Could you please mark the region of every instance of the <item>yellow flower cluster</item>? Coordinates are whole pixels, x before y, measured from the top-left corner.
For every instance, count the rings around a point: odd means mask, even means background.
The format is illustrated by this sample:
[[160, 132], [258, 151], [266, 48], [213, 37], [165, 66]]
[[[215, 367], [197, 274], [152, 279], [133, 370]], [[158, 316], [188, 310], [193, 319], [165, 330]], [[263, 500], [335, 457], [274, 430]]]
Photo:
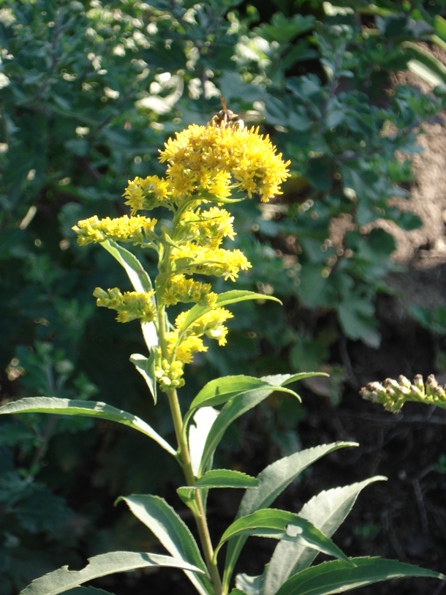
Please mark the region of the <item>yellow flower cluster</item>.
[[156, 310], [153, 298], [155, 292], [138, 292], [134, 291], [121, 293], [121, 291], [117, 288], [110, 289], [106, 291], [98, 287], [94, 290], [93, 294], [97, 299], [97, 306], [115, 310], [118, 312], [117, 321], [123, 323], [138, 319], [145, 323], [154, 321]]
[[72, 228], [78, 234], [78, 244], [85, 245], [92, 243], [99, 243], [108, 240], [113, 240], [119, 242], [130, 242], [136, 245], [144, 245], [145, 241], [151, 241], [157, 220], [141, 216], [129, 217], [125, 215], [121, 217], [113, 219], [108, 218], [100, 219], [96, 216], [80, 221]]
[[247, 193], [250, 199], [254, 193], [258, 193], [262, 201], [266, 202], [273, 196], [281, 193], [280, 186], [289, 176], [288, 168], [290, 162], [284, 162], [281, 154], [277, 154], [268, 136], [259, 135], [259, 129], [241, 129], [233, 127], [205, 126], [192, 125], [178, 133], [174, 139], [168, 140], [160, 154], [160, 162], [167, 162], [167, 178], [170, 183], [172, 196], [177, 202], [185, 197], [194, 194], [205, 198], [224, 201], [234, 189]]
[[[271, 143], [268, 136], [260, 135], [258, 129], [242, 129], [235, 127], [192, 125], [168, 141], [160, 154], [160, 161], [166, 163], [166, 174], [164, 178], [154, 175], [129, 181], [123, 196], [132, 213], [115, 219], [94, 217], [81, 221], [73, 228], [81, 245], [109, 240], [132, 243], [145, 248], [153, 248], [157, 251], [159, 273], [154, 283], [155, 291], [145, 293], [134, 291], [122, 293], [116, 288], [107, 291], [97, 288], [94, 293], [98, 305], [118, 311], [117, 320], [122, 323], [138, 319], [142, 322], [154, 322], [159, 338], [159, 344], [155, 352], [155, 376], [162, 390], [168, 390], [182, 386], [184, 365], [192, 362], [195, 354], [205, 351], [204, 337], [215, 339], [221, 346], [226, 343], [227, 328], [224, 323], [233, 316], [228, 310], [216, 306], [218, 295], [211, 291], [211, 285], [191, 278], [196, 275], [213, 275], [234, 281], [240, 272], [252, 267], [242, 251], [222, 248], [224, 238], [234, 240], [233, 218], [227, 210], [211, 204], [229, 202], [233, 193], [258, 194], [263, 202], [280, 193], [280, 185], [289, 176], [288, 167]], [[179, 303], [194, 303], [208, 306], [210, 310], [185, 328], [187, 311], [178, 316], [173, 330], [168, 330], [165, 308]], [[157, 226], [158, 221], [136, 214], [141, 211], [148, 211], [162, 206], [173, 212], [172, 222]]]
[[211, 285], [188, 279], [182, 274], [171, 276], [165, 286], [162, 292], [161, 299], [162, 303], [166, 306], [171, 306], [180, 303], [194, 303], [212, 306], [216, 303], [217, 294], [211, 291]]
[[160, 347], [158, 350], [158, 359], [155, 369], [155, 374], [162, 390], [181, 387], [184, 383], [183, 379], [184, 365], [192, 362], [195, 354], [201, 352], [207, 352], [207, 347], [204, 343], [202, 337], [206, 336], [217, 341], [220, 346], [225, 345], [228, 330], [224, 323], [234, 315], [225, 308], [218, 307], [197, 318], [185, 331], [184, 326], [188, 312], [183, 312], [175, 319], [175, 330], [166, 333], [167, 349], [169, 358], [162, 358]]
[[178, 315], [175, 321], [175, 326], [178, 331], [182, 341], [187, 337], [193, 335], [200, 337], [204, 335], [217, 341], [220, 346], [226, 345], [227, 329], [224, 324], [227, 320], [233, 318], [233, 314], [225, 308], [217, 307], [200, 317], [189, 326], [185, 332], [182, 331], [188, 312], [183, 312]]
[[130, 207], [132, 215], [141, 210], [151, 210], [156, 207], [163, 206], [170, 209], [169, 195], [170, 191], [169, 182], [155, 175], [144, 178], [137, 177], [133, 180], [128, 182], [128, 186], [124, 192], [124, 196], [127, 200], [124, 202]]
[[211, 207], [209, 210], [203, 210], [193, 209], [185, 211], [180, 220], [174, 237], [175, 241], [179, 241], [180, 239], [193, 241], [201, 245], [206, 245], [212, 248], [217, 248], [225, 237], [233, 240], [236, 235], [233, 228], [233, 218], [227, 210], [217, 207]]
[[213, 275], [234, 281], [237, 277], [240, 270], [247, 270], [252, 266], [243, 253], [239, 249], [229, 250], [196, 245], [192, 243], [188, 243], [180, 247], [171, 249], [171, 258], [176, 270], [184, 274], [194, 274]]

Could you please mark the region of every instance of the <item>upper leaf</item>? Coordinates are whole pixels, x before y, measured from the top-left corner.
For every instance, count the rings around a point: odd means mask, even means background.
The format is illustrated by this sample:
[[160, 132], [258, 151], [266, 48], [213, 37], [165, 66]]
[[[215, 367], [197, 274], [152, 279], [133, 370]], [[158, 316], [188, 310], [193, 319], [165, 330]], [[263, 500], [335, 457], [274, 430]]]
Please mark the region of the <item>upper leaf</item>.
[[279, 390], [290, 394], [297, 397], [295, 392], [280, 386], [273, 385], [264, 379], [241, 375], [235, 376], [228, 376], [212, 380], [203, 387], [193, 400], [190, 406], [190, 410], [200, 407], [207, 406], [214, 406], [222, 404], [234, 397], [264, 388], [270, 390]]
[[268, 383], [268, 387], [264, 385], [260, 388], [239, 394], [229, 399], [214, 422], [209, 432], [204, 448], [199, 470], [199, 476], [205, 471], [214, 453], [226, 430], [232, 422], [243, 414], [257, 405], [265, 399], [276, 390], [280, 389], [283, 385], [288, 383], [296, 376], [288, 375], [277, 375], [275, 376], [269, 376], [262, 379]]
[[206, 472], [201, 478], [199, 478], [193, 487], [198, 488], [252, 488], [258, 486], [258, 480], [257, 479], [239, 471], [223, 469], [215, 469]]
[[[150, 292], [153, 288], [150, 277], [134, 254], [121, 246], [116, 242], [112, 240], [101, 241], [101, 246], [113, 256], [125, 270], [132, 285], [135, 291], [142, 292]], [[158, 337], [155, 326], [153, 322], [141, 324], [145, 342], [150, 352], [154, 346], [158, 346]]]
[[103, 402], [94, 402], [78, 400], [74, 400], [51, 397], [31, 397], [12, 402], [0, 407], [0, 414], [23, 413], [37, 412], [51, 414], [84, 416], [104, 419], [122, 424], [132, 428], [150, 437], [169, 453], [176, 457], [176, 451], [148, 424], [137, 416], [122, 410], [116, 408]]
[[155, 374], [155, 359], [153, 351], [149, 358], [146, 357], [140, 354], [133, 354], [130, 356], [130, 360], [138, 371], [143, 377], [152, 395], [155, 405], [157, 402], [157, 386]]

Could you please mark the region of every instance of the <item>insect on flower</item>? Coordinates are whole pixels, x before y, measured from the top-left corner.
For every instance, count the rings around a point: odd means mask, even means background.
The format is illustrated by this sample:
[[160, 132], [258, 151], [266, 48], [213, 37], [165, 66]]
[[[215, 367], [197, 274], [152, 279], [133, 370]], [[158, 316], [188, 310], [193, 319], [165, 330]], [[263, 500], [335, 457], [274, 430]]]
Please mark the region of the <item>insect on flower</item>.
[[222, 109], [216, 114], [212, 117], [208, 124], [221, 127], [235, 127], [240, 129], [244, 129], [244, 122], [242, 118], [237, 114], [227, 108], [227, 105], [224, 97], [221, 96]]

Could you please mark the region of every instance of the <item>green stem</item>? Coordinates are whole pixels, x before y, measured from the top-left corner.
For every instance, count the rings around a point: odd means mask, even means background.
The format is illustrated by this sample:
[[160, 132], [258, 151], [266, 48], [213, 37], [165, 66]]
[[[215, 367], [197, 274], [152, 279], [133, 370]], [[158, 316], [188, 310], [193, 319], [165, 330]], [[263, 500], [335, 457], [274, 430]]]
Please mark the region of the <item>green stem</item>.
[[[194, 496], [197, 504], [198, 514], [194, 513], [195, 520], [205, 560], [214, 590], [214, 595], [221, 595], [222, 591], [221, 581], [218, 569], [213, 561], [214, 552], [210, 536], [203, 499], [200, 490], [195, 490]], [[183, 471], [188, 485], [193, 486], [196, 482], [192, 467], [189, 450], [183, 429], [183, 421], [177, 391], [174, 389], [168, 392], [168, 398], [180, 455]]]
[[[214, 550], [212, 544], [207, 521], [205, 508], [200, 490], [193, 490], [198, 512], [193, 512], [205, 561], [213, 587], [214, 595], [222, 595], [222, 590], [221, 579], [216, 565], [213, 561]], [[194, 486], [196, 482], [192, 467], [190, 453], [184, 428], [183, 419], [179, 399], [176, 389], [172, 389], [167, 392], [168, 400], [176, 437], [180, 459], [187, 485]], [[158, 308], [158, 330], [159, 342], [163, 357], [169, 358], [165, 336], [165, 315], [164, 308]]]

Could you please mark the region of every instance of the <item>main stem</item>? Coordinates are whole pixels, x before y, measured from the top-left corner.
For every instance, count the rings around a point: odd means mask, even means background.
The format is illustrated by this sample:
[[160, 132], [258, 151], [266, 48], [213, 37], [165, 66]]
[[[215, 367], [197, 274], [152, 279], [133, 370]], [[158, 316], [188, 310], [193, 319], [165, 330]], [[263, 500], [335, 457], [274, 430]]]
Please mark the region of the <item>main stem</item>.
[[[219, 574], [218, 569], [213, 561], [213, 556], [214, 552], [211, 540], [204, 506], [202, 496], [200, 490], [194, 490], [198, 513], [194, 515], [205, 560], [214, 590], [214, 595], [221, 595], [222, 591], [221, 579]], [[188, 485], [191, 486], [195, 485], [195, 477], [192, 468], [189, 449], [184, 436], [183, 427], [183, 421], [177, 391], [174, 389], [167, 393], [172, 417], [183, 470]]]
[[[222, 595], [222, 585], [220, 576], [216, 565], [213, 560], [214, 551], [209, 531], [205, 509], [202, 496], [200, 490], [193, 490], [198, 512], [193, 511], [194, 516], [205, 561], [213, 587], [214, 595]], [[192, 467], [189, 449], [187, 443], [183, 425], [183, 418], [178, 396], [176, 389], [170, 389], [167, 393], [173, 423], [181, 462], [186, 481], [189, 486], [194, 486], [196, 482]], [[160, 308], [158, 312], [158, 336], [163, 356], [168, 357], [167, 347], [165, 337], [165, 316], [164, 309]]]

